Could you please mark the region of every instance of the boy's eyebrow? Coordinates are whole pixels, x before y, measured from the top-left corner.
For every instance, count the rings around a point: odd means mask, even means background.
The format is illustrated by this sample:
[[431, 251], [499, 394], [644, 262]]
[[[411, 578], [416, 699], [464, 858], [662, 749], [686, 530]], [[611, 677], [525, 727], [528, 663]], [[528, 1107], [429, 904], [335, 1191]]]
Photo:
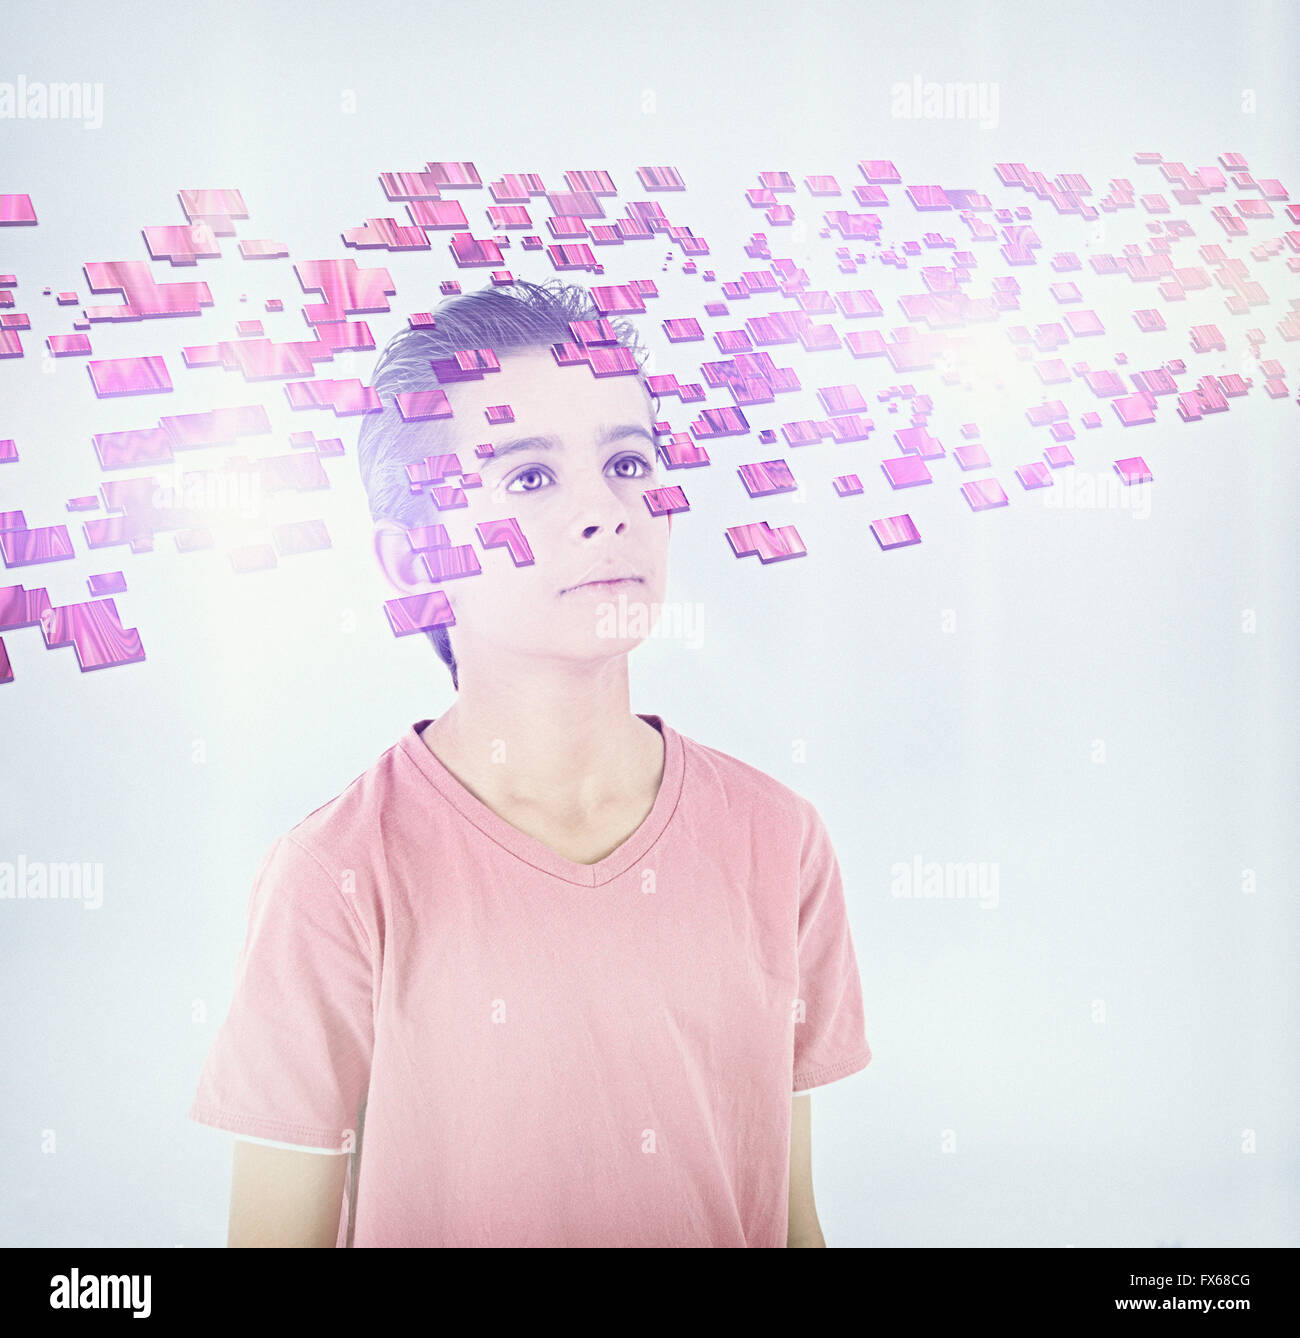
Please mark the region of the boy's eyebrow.
[[[542, 451], [556, 449], [560, 444], [559, 438], [552, 436], [530, 436], [521, 438], [511, 438], [494, 445], [494, 453], [482, 462], [481, 469], [485, 469], [506, 456], [519, 451], [530, 450]], [[629, 424], [601, 427], [599, 439], [602, 445], [630, 436], [642, 436], [654, 446], [654, 437], [644, 425]]]

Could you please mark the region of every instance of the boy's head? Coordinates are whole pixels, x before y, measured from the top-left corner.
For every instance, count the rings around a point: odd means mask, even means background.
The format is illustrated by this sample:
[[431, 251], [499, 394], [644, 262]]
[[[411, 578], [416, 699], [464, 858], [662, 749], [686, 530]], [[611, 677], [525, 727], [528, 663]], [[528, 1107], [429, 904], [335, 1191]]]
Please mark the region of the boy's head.
[[[452, 605], [456, 626], [427, 633], [458, 687], [466, 659], [521, 655], [571, 660], [623, 654], [647, 635], [651, 608], [662, 603], [671, 518], [651, 516], [641, 494], [659, 485], [653, 424], [659, 408], [640, 373], [596, 377], [587, 364], [558, 365], [551, 346], [575, 341], [571, 322], [600, 319], [585, 289], [555, 281], [544, 286], [518, 281], [450, 298], [434, 311], [434, 327], [402, 330], [383, 349], [371, 381], [384, 409], [363, 418], [358, 444], [359, 464], [375, 526], [375, 553], [390, 583], [403, 595], [441, 589]], [[438, 454], [455, 454], [464, 470], [482, 474], [482, 487], [465, 489], [466, 506], [439, 511], [426, 488], [412, 493], [406, 467]], [[481, 573], [434, 582], [408, 541], [407, 530], [443, 524], [453, 546], [472, 545]], [[533, 552], [534, 563], [516, 569], [505, 549], [484, 553], [474, 526], [513, 516]], [[481, 347], [493, 349], [502, 367], [475, 380], [439, 382], [430, 361]], [[449, 419], [406, 422], [395, 405], [396, 393], [443, 389], [454, 413]], [[631, 327], [614, 321], [614, 335], [644, 369], [643, 354]], [[634, 575], [638, 580], [613, 586], [574, 588], [597, 574]], [[510, 404], [516, 420], [493, 426], [484, 415], [487, 406]], [[497, 455], [480, 458], [474, 450], [479, 443], [491, 443]]]

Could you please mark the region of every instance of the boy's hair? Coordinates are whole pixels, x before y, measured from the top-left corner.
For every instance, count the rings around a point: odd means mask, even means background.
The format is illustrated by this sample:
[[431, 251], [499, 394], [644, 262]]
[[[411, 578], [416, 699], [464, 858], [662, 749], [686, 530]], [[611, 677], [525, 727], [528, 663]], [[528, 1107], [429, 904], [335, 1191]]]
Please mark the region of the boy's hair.
[[[364, 415], [358, 437], [358, 462], [373, 521], [392, 519], [407, 529], [435, 522], [425, 491], [411, 492], [406, 467], [430, 455], [451, 452], [442, 441], [454, 419], [406, 422], [396, 406], [396, 394], [440, 388], [429, 360], [449, 357], [460, 351], [489, 348], [499, 355], [577, 341], [570, 322], [602, 319], [585, 288], [555, 279], [542, 286], [523, 280], [452, 296], [433, 311], [434, 326], [400, 329], [382, 350], [370, 382], [383, 404], [383, 411]], [[449, 672], [458, 691], [458, 673], [447, 627], [437, 627], [426, 633]], [[613, 319], [610, 323], [619, 344], [632, 350], [643, 377], [646, 356], [632, 325]], [[659, 398], [651, 394], [657, 416]]]

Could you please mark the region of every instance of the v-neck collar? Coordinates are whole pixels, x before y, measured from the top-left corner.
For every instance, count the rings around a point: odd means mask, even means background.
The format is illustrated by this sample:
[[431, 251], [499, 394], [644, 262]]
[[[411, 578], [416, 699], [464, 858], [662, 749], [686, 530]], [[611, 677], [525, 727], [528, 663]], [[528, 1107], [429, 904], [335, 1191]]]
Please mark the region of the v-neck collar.
[[511, 825], [475, 796], [442, 763], [421, 736], [421, 731], [432, 722], [432, 718], [415, 722], [398, 742], [406, 755], [454, 808], [478, 829], [523, 862], [575, 886], [594, 887], [605, 884], [633, 867], [655, 844], [673, 816], [680, 797], [684, 771], [684, 750], [681, 736], [656, 715], [636, 714], [659, 731], [664, 740], [664, 765], [659, 789], [652, 809], [637, 829], [609, 855], [592, 865], [566, 859], [540, 841]]

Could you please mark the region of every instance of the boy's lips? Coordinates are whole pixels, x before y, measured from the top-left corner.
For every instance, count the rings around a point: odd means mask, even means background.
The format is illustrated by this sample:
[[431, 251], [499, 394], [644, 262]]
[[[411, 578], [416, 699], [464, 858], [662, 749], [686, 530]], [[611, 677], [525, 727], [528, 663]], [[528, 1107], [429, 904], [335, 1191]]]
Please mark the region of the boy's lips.
[[564, 589], [560, 593], [567, 593], [586, 588], [599, 589], [629, 583], [640, 583], [642, 578], [635, 575], [615, 575], [595, 575], [574, 586]]

